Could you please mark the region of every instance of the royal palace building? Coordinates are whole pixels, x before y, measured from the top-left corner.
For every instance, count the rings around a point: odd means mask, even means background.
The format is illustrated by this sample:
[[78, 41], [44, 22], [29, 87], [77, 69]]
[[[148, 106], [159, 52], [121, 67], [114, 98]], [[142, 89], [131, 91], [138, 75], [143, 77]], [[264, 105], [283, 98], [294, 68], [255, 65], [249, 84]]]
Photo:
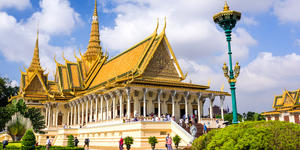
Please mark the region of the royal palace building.
[[262, 115], [264, 115], [267, 121], [270, 120], [277, 120], [281, 121], [292, 122], [298, 124], [300, 124], [299, 115], [300, 117], [300, 101], [299, 97], [300, 91], [299, 89], [295, 91], [290, 91], [284, 90], [282, 95], [279, 95], [275, 96], [273, 104], [273, 107], [275, 110], [267, 112], [263, 112]]
[[[76, 62], [68, 61], [63, 55], [64, 63], [55, 61], [56, 65], [55, 81], [48, 80], [48, 76], [42, 68], [40, 64], [38, 38], [37, 38], [31, 63], [29, 67], [21, 74], [20, 90], [18, 95], [11, 98], [16, 100], [21, 99], [25, 100], [27, 106], [32, 107], [40, 108], [45, 118], [46, 125], [45, 134], [37, 134], [37, 138], [40, 144], [45, 144], [46, 136], [50, 136], [54, 145], [67, 145], [67, 136], [71, 134], [79, 138], [79, 145], [84, 145], [83, 140], [88, 137], [92, 147], [108, 147], [113, 146], [117, 147], [120, 137], [131, 136], [134, 138], [133, 148], [149, 147], [148, 140], [149, 135], [158, 137], [158, 147], [164, 147], [165, 136], [168, 132], [173, 136], [177, 134], [181, 136], [183, 140], [182, 145], [187, 145], [193, 140], [193, 136], [176, 123], [181, 118], [188, 116], [192, 116], [196, 118], [198, 123], [207, 123], [210, 128], [222, 127], [223, 115], [223, 103], [226, 96], [230, 96], [227, 92], [210, 90], [210, 85], [201, 85], [183, 82], [187, 75], [183, 73], [165, 34], [166, 22], [161, 33], [157, 33], [158, 23], [154, 32], [140, 42], [115, 57], [108, 59], [108, 54], [102, 50], [100, 42], [99, 26], [96, 1], [93, 16], [89, 42], [86, 51], [78, 56], [74, 55]], [[213, 118], [212, 107], [215, 100], [220, 100], [222, 119]], [[205, 102], [209, 103], [210, 109], [209, 117], [203, 118]], [[166, 114], [171, 117], [165, 121]], [[160, 119], [151, 119], [154, 116]]]

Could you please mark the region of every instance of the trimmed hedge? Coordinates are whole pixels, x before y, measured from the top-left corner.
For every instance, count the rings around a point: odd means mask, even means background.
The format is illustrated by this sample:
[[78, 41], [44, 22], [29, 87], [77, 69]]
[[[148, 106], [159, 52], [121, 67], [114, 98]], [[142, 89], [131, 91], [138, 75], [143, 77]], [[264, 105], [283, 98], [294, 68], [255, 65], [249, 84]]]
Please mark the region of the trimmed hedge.
[[35, 150], [35, 146], [36, 140], [35, 136], [32, 130], [27, 130], [23, 137], [22, 138], [21, 142], [22, 146], [21, 145], [21, 150]]
[[67, 146], [70, 147], [74, 147], [75, 146], [74, 143], [74, 136], [72, 135], [68, 135], [68, 141]]
[[233, 149], [237, 150], [248, 149], [262, 149], [295, 150], [300, 149], [300, 126], [296, 124], [292, 123], [285, 122], [279, 121], [248, 121], [239, 124], [231, 125], [220, 130], [214, 130], [205, 135], [201, 136], [194, 141], [192, 147], [193, 150], [206, 149], [220, 149], [229, 150]]

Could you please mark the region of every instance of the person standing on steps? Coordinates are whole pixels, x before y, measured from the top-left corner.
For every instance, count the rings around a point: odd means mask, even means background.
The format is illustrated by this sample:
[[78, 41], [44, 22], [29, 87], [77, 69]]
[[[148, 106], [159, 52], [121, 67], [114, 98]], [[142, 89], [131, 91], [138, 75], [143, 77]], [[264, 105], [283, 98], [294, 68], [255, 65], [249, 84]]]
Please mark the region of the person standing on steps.
[[170, 136], [167, 140], [167, 150], [173, 150], [172, 147], [172, 138]]
[[119, 142], [119, 150], [123, 150], [123, 140], [122, 135]]
[[46, 150], [49, 150], [51, 146], [51, 142], [49, 138], [49, 136], [45, 137], [47, 138], [46, 143]]
[[75, 147], [78, 147], [79, 139], [78, 141], [77, 137], [75, 137], [74, 142]]
[[89, 138], [85, 138], [84, 144], [84, 148], [88, 147], [87, 148], [87, 150], [89, 149], [89, 142], [90, 142]]
[[165, 146], [168, 150], [168, 140], [170, 137], [168, 132], [166, 139], [166, 142]]

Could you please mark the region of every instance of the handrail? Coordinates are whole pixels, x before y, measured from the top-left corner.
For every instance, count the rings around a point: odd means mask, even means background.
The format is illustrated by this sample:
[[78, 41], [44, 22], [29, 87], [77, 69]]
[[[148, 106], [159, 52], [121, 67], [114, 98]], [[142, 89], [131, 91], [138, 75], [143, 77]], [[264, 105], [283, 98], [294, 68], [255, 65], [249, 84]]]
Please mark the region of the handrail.
[[173, 125], [179, 129], [181, 131], [189, 138], [190, 138], [192, 142], [193, 138], [193, 136], [180, 126], [173, 120], [171, 118], [171, 121], [172, 125]]

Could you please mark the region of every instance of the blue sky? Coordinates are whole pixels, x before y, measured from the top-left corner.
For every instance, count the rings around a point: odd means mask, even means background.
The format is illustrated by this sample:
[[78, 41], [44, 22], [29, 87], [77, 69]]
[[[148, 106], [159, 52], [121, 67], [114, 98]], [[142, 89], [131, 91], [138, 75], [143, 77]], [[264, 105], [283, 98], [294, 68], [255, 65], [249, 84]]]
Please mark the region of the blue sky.
[[[167, 25], [166, 34], [184, 72], [188, 72], [188, 77], [186, 81], [192, 80], [193, 83], [204, 84], [211, 80], [211, 89], [218, 90], [225, 83], [225, 90], [230, 91], [223, 75], [221, 67], [228, 60], [224, 33], [212, 20], [212, 16], [223, 9], [224, 0], [214, 0], [206, 1], [192, 0], [188, 1], [182, 0], [98, 0], [98, 8], [100, 27], [101, 44], [103, 48], [108, 50], [110, 58], [137, 43], [153, 32], [158, 18], [160, 23], [159, 33], [164, 25], [163, 17], [167, 17]], [[296, 68], [300, 65], [300, 30], [300, 2], [296, 0], [228, 0], [230, 8], [242, 12], [242, 18], [234, 30], [232, 47], [234, 62], [239, 61], [242, 69], [237, 84], [237, 95], [239, 111], [244, 112], [249, 110], [259, 112], [271, 110], [274, 96], [282, 93], [283, 89], [294, 90], [299, 89], [300, 77], [300, 70]], [[41, 64], [49, 73], [50, 78], [53, 78], [53, 73], [55, 69], [53, 58], [55, 54], [59, 62], [63, 62], [61, 55], [63, 51], [67, 59], [74, 60], [74, 49], [79, 57], [79, 48], [83, 53], [86, 49], [89, 37], [91, 19], [94, 7], [94, 0], [0, 0], [0, 75], [8, 77], [16, 83], [21, 79], [19, 69], [24, 70], [23, 66], [28, 67], [32, 57], [38, 23], [40, 30], [40, 52]], [[229, 96], [225, 102], [231, 108], [231, 104]], [[215, 100], [218, 105], [219, 99]]]

